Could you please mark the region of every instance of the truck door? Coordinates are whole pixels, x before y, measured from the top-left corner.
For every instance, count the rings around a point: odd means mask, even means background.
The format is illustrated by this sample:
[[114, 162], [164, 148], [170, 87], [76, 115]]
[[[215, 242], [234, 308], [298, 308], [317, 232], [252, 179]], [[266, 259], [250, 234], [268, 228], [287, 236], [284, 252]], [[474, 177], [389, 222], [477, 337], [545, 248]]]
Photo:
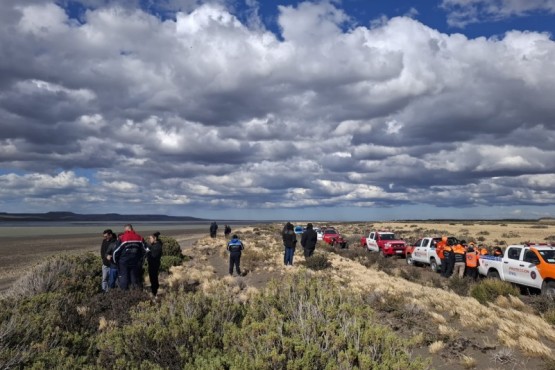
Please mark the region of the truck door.
[[414, 244], [414, 248], [412, 256], [413, 260], [420, 262], [422, 262], [422, 248], [421, 246], [424, 241], [424, 239], [420, 239]]
[[506, 256], [503, 260], [503, 275], [505, 280], [511, 282], [519, 284], [523, 284], [524, 269], [524, 263], [521, 259], [521, 256], [523, 248], [521, 247], [509, 247], [506, 252]]
[[522, 276], [523, 280], [522, 284], [528, 286], [540, 289], [542, 285], [543, 281], [542, 277], [537, 267], [540, 263], [540, 259], [533, 250], [525, 250], [523, 258], [523, 268], [527, 268], [528, 272]]
[[367, 246], [369, 250], [374, 251], [379, 251], [379, 249], [377, 243], [375, 239], [376, 238], [376, 234], [375, 232], [371, 232], [367, 240]]

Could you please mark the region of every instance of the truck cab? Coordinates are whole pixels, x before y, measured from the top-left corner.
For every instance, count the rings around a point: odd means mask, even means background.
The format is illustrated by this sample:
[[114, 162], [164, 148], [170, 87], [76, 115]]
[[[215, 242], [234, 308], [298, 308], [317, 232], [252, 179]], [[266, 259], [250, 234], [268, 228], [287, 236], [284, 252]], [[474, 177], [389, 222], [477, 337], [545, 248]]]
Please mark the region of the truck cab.
[[406, 248], [406, 260], [407, 264], [411, 265], [415, 265], [422, 264], [429, 265], [433, 272], [437, 272], [441, 265], [441, 261], [439, 257], [436, 252], [436, 244], [442, 239], [439, 237], [426, 237], [419, 240], [413, 245]]
[[396, 255], [404, 257], [405, 255], [406, 244], [404, 240], [397, 239], [393, 232], [385, 231], [371, 231], [366, 239], [366, 246], [369, 251], [374, 251], [382, 253], [382, 255], [387, 256]]
[[505, 281], [532, 288], [541, 289], [542, 294], [547, 294], [551, 296], [555, 296], [555, 247], [551, 245], [537, 245], [511, 245], [507, 247], [502, 257], [485, 255], [480, 257], [479, 274], [492, 278], [499, 278]]

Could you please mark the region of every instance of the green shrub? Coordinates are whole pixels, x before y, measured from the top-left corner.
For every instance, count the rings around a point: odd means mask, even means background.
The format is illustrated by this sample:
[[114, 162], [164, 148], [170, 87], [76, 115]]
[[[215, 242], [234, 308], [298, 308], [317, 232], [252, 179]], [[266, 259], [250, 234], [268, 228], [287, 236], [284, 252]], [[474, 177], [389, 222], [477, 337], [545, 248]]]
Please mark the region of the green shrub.
[[315, 254], [305, 259], [305, 264], [307, 268], [314, 270], [322, 270], [327, 268], [331, 266], [331, 263], [329, 262], [327, 254]]
[[544, 318], [549, 324], [554, 325], [555, 325], [555, 309], [549, 309], [543, 316]]
[[493, 302], [499, 296], [509, 296], [507, 295], [519, 296], [520, 294], [519, 289], [510, 283], [501, 280], [495, 279], [484, 279], [477, 284], [472, 287], [469, 294], [481, 303], [485, 304], [488, 302]]
[[169, 272], [170, 267], [174, 266], [178, 266], [182, 264], [184, 259], [183, 256], [166, 255], [162, 255], [161, 260], [160, 267], [160, 271], [163, 272]]
[[160, 238], [163, 244], [162, 253], [163, 256], [182, 256], [182, 250], [178, 242], [174, 238], [162, 236]]

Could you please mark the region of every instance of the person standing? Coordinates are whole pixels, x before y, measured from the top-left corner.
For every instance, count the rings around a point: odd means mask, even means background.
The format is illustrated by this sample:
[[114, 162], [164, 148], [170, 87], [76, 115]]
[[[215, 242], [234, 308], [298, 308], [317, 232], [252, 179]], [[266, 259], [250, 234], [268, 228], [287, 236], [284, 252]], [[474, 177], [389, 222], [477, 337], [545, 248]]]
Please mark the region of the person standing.
[[163, 244], [159, 237], [161, 232], [155, 232], [149, 236], [149, 241], [146, 248], [147, 254], [147, 258], [149, 278], [151, 285], [151, 292], [154, 297], [156, 297], [159, 286], [159, 272], [161, 261], [163, 246]]
[[459, 276], [459, 278], [463, 278], [464, 276], [466, 264], [466, 252], [464, 246], [464, 242], [459, 242], [453, 249], [455, 263], [454, 264], [453, 276]]
[[296, 236], [293, 225], [289, 222], [287, 222], [284, 228], [282, 233], [282, 237], [285, 249], [284, 254], [284, 264], [287, 266], [293, 264], [293, 258], [296, 246], [297, 241]]
[[229, 262], [229, 273], [232, 277], [233, 273], [234, 266], [238, 275], [241, 276], [240, 264], [240, 260], [243, 249], [244, 251], [244, 246], [242, 242], [241, 242], [236, 234], [234, 234], [230, 242], [228, 242], [227, 249], [230, 253]]
[[444, 276], [444, 272], [446, 268], [446, 264], [445, 259], [444, 252], [447, 241], [447, 237], [443, 235], [440, 241], [436, 243], [436, 255], [437, 253], [439, 260], [440, 258], [440, 272], [442, 276]]
[[231, 231], [232, 231], [230, 226], [226, 224], [224, 228], [224, 235], [226, 239], [226, 241], [229, 237], [231, 233]]
[[118, 246], [118, 239], [115, 233], [111, 232], [111, 241], [108, 246], [106, 253], [106, 257], [110, 263], [108, 283], [108, 288], [113, 290], [116, 286], [116, 282], [118, 278], [118, 269], [117, 265], [114, 261], [113, 256]]
[[312, 256], [316, 247], [317, 239], [317, 234], [313, 227], [312, 223], [308, 223], [306, 229], [303, 233], [301, 239], [301, 244], [303, 248], [305, 258]]
[[215, 221], [213, 221], [210, 226], [209, 231], [210, 229], [210, 235], [212, 238], [216, 238], [217, 234], [218, 225], [217, 224]]
[[100, 255], [102, 260], [102, 278], [101, 287], [104, 292], [107, 292], [109, 288], [109, 280], [110, 268], [111, 262], [107, 255], [108, 248], [112, 241], [112, 237], [113, 233], [111, 229], [107, 229], [103, 231], [103, 239], [101, 245], [100, 251]]
[[448, 240], [443, 252], [444, 256], [445, 267], [442, 271], [442, 276], [447, 278], [451, 276], [453, 271], [454, 266], [454, 262], [453, 243], [451, 240]]
[[119, 279], [119, 285], [122, 290], [127, 290], [130, 286], [138, 288], [142, 288], [142, 281], [141, 277], [142, 265], [144, 258], [146, 252], [143, 239], [140, 235], [135, 232], [131, 224], [127, 224], [124, 229], [124, 233], [119, 238], [119, 245], [114, 253], [114, 262], [118, 265]]
[[467, 251], [466, 256], [466, 267], [465, 271], [466, 275], [473, 279], [474, 280], [476, 280], [478, 276], [479, 256], [478, 251], [474, 249], [473, 245], [470, 245]]

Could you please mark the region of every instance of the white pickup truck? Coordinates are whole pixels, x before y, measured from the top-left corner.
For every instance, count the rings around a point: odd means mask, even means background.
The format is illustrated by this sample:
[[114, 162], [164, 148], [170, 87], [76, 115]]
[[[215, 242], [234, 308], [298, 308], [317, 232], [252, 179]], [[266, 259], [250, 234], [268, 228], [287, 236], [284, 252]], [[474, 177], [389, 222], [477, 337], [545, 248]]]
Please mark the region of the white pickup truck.
[[436, 252], [436, 248], [435, 247], [437, 242], [441, 241], [440, 237], [427, 237], [420, 239], [413, 245], [406, 248], [406, 262], [410, 265], [425, 264], [431, 267], [432, 271], [437, 272], [441, 265], [441, 261]]
[[555, 247], [550, 245], [511, 245], [506, 248], [503, 257], [497, 257], [489, 255], [481, 255], [478, 269], [480, 274], [492, 278], [496, 278], [523, 286], [541, 289], [542, 293], [551, 296], [555, 296]]

